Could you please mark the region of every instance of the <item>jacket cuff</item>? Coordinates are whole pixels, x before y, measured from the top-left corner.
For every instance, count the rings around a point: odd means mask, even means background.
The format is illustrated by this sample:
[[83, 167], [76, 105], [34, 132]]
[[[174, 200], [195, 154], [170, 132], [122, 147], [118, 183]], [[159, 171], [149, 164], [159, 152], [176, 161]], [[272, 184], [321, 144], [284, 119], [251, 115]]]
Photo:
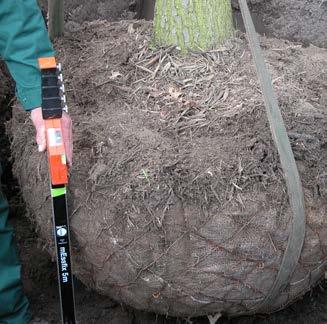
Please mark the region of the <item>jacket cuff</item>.
[[39, 86], [31, 88], [24, 88], [16, 89], [16, 95], [22, 105], [24, 109], [28, 111], [38, 107], [41, 107], [42, 100], [41, 99], [41, 90]]

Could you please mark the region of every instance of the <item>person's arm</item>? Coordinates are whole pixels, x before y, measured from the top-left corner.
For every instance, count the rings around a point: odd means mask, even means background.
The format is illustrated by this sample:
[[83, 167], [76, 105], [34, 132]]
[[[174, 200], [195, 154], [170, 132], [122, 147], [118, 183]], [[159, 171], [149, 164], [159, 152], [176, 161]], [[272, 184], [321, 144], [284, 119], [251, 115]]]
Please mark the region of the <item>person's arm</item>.
[[35, 0], [2, 0], [0, 6], [0, 54], [5, 61], [12, 76], [16, 84], [16, 94], [23, 107], [28, 110], [41, 106], [41, 82], [40, 73], [37, 60], [40, 57], [45, 57], [54, 56], [54, 52], [48, 36], [42, 14]]
[[[40, 152], [46, 150], [45, 129], [41, 108], [41, 76], [38, 64], [38, 58], [54, 56], [53, 48], [48, 36], [46, 28], [41, 11], [37, 4], [36, 0], [2, 0], [0, 3], [0, 55], [4, 59], [13, 78], [16, 83], [16, 94], [18, 98], [25, 110], [32, 110], [31, 117], [36, 130], [36, 139], [38, 146]], [[70, 164], [72, 160], [72, 124], [69, 115], [64, 112], [62, 121], [63, 133], [66, 149], [67, 160]]]

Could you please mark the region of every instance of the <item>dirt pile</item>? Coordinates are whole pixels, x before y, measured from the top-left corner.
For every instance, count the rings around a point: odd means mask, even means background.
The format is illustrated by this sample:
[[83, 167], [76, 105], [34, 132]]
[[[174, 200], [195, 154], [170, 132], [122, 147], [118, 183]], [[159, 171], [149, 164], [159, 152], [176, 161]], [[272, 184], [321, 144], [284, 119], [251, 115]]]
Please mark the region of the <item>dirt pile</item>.
[[1, 110], [5, 105], [4, 103], [8, 101], [8, 99], [11, 95], [11, 90], [10, 92], [11, 86], [11, 80], [9, 76], [9, 74], [4, 62], [2, 61], [0, 61], [0, 104]]
[[[251, 13], [258, 33], [265, 35], [301, 42], [307, 45], [312, 44], [322, 47], [327, 47], [327, 39], [326, 35], [327, 23], [327, 0], [294, 0], [290, 1], [286, 0], [247, 0], [251, 9]], [[155, 0], [140, 0], [141, 5], [138, 9], [142, 18], [149, 19], [153, 19], [154, 13], [154, 6]], [[239, 7], [239, 0], [232, 0], [231, 3], [234, 10], [235, 27], [244, 31], [243, 23]]]
[[[172, 48], [151, 51], [151, 23], [125, 21], [118, 23], [96, 22], [85, 25], [82, 30], [56, 44], [65, 70], [67, 94], [70, 101], [70, 111], [74, 121], [75, 153], [70, 182], [70, 206], [76, 276], [87, 285], [101, 293], [134, 307], [164, 314], [192, 316], [217, 312], [240, 314], [256, 308], [264, 298], [275, 279], [287, 242], [292, 215], [277, 153], [272, 141], [261, 94], [248, 48], [245, 39], [234, 39], [218, 50], [182, 57]], [[327, 253], [326, 197], [327, 193], [327, 140], [326, 91], [327, 51], [313, 46], [306, 48], [285, 41], [261, 39], [302, 179], [306, 201], [307, 223], [306, 239], [299, 264], [292, 280], [268, 311], [279, 309], [301, 296], [323, 276]], [[25, 114], [17, 110], [10, 128], [15, 169], [24, 197], [42, 236], [52, 245], [51, 210], [45, 157], [36, 153], [32, 127]]]
[[[5, 135], [6, 130], [5, 127], [5, 122], [11, 118], [11, 111], [8, 107], [8, 104], [13, 96], [12, 80], [4, 62], [0, 60], [0, 168], [2, 168], [2, 182], [5, 182], [10, 175], [12, 175], [11, 171], [11, 167], [8, 159], [10, 156], [9, 146], [9, 142]], [[7, 190], [6, 186], [2, 185], [2, 189]]]
[[327, 0], [294, 0], [290, 1], [284, 0], [269, 0], [267, 1], [258, 1], [258, 4], [253, 6], [253, 13], [261, 16], [265, 27], [273, 37], [283, 38], [304, 43], [308, 45], [311, 44], [322, 47], [327, 47], [327, 39], [326, 35], [327, 25]]
[[[139, 0], [94, 0], [90, 1], [80, 0], [65, 0], [64, 3], [65, 21], [71, 23], [82, 23], [86, 21], [91, 21], [99, 19], [114, 20], [125, 18], [132, 18], [136, 15], [134, 11], [136, 8]], [[40, 6], [46, 13], [48, 6], [48, 0], [37, 0]]]
[[[301, 42], [307, 44], [313, 44], [320, 47], [327, 47], [327, 39], [326, 35], [327, 21], [327, 0], [294, 0], [290, 1], [286, 0], [248, 0], [253, 18], [258, 32], [270, 36]], [[155, 0], [97, 0], [93, 1], [67, 0], [65, 3], [65, 11], [66, 31], [77, 30], [82, 22], [100, 19], [111, 20], [137, 18], [153, 19], [154, 6]], [[238, 0], [232, 0], [231, 2], [234, 9], [234, 14], [236, 27], [243, 29], [243, 25]], [[47, 5], [47, 0], [38, 0], [41, 7], [46, 11]]]

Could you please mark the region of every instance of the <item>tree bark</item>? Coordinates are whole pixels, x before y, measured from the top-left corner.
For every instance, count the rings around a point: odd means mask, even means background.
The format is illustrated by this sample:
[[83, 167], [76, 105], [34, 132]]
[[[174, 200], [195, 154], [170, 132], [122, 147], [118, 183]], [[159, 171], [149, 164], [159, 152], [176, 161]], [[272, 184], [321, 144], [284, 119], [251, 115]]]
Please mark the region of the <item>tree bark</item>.
[[185, 52], [188, 50], [208, 50], [219, 46], [225, 40], [229, 38], [233, 35], [233, 24], [231, 0], [156, 0], [154, 27], [154, 40], [157, 45], [162, 46], [176, 45], [181, 51]]
[[48, 3], [48, 15], [49, 23], [48, 21], [49, 33], [50, 39], [52, 40], [57, 37], [59, 37], [63, 35], [64, 23], [64, 18], [63, 1], [65, 0], [49, 0]]

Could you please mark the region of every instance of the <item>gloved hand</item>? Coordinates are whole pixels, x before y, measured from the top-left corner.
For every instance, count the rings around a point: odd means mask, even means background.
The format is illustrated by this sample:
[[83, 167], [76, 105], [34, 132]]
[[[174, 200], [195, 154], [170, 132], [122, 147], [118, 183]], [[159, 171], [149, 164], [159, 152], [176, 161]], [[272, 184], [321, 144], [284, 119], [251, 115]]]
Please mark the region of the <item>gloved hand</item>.
[[[42, 152], [46, 150], [46, 141], [45, 124], [42, 115], [42, 111], [40, 107], [32, 110], [31, 114], [31, 118], [36, 130], [36, 140], [38, 147], [38, 152]], [[70, 116], [65, 112], [63, 112], [61, 126], [62, 124], [62, 130], [63, 138], [65, 146], [66, 156], [68, 164], [71, 165], [72, 163], [72, 151], [73, 147], [72, 140], [72, 122]]]

